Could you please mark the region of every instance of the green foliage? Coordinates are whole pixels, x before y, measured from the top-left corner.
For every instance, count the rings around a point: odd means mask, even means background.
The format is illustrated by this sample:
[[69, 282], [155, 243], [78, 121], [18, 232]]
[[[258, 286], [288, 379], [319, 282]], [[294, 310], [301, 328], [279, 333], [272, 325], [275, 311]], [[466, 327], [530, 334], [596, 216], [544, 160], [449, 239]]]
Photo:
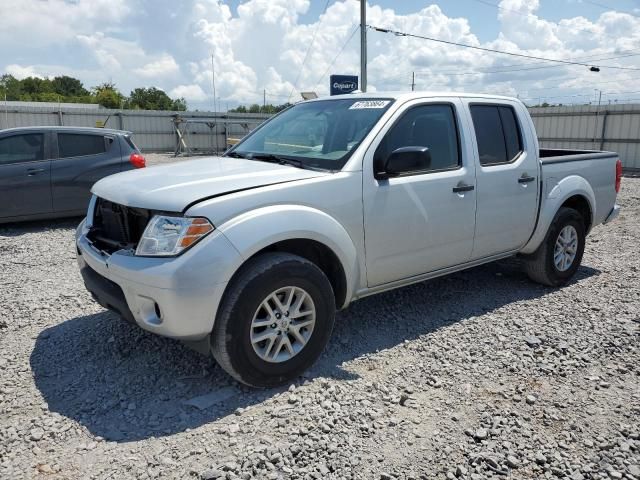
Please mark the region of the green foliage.
[[124, 97], [115, 86], [115, 84], [108, 82], [102, 84], [92, 88], [92, 93], [95, 101], [104, 107], [114, 109], [122, 108], [124, 101]]
[[269, 104], [262, 106], [257, 104], [253, 104], [248, 107], [241, 105], [233, 109], [230, 109], [229, 112], [236, 113], [261, 113], [274, 114], [279, 112], [284, 109], [289, 107], [292, 104], [287, 103], [280, 105], [275, 105]]
[[163, 91], [154, 87], [148, 88], [137, 88], [132, 91], [128, 100], [128, 108], [136, 109], [155, 110], [173, 110], [182, 111], [186, 110], [186, 101], [182, 98], [175, 100], [173, 100]]
[[0, 77], [0, 93], [3, 99], [6, 93], [7, 100], [19, 100], [21, 92], [21, 82], [11, 75], [5, 74]]
[[51, 81], [54, 91], [58, 94], [64, 97], [73, 97], [88, 96], [89, 92], [84, 87], [81, 81], [75, 78], [67, 76], [54, 77]]
[[106, 82], [87, 90], [79, 79], [63, 75], [48, 79], [30, 77], [20, 80], [9, 74], [2, 74], [0, 78], [0, 101], [6, 99], [12, 101], [27, 101], [77, 103], [97, 103], [107, 108], [118, 109], [122, 108], [164, 110], [184, 111], [188, 108], [184, 98], [172, 99], [164, 92], [154, 87], [148, 88], [135, 88], [127, 99], [117, 88], [112, 82]]

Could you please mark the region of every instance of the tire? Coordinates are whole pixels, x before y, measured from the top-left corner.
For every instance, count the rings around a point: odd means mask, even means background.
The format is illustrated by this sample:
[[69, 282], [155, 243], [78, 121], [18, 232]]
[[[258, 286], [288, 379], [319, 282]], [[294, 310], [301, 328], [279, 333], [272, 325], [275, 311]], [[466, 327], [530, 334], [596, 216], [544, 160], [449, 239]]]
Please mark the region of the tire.
[[[267, 253], [252, 259], [235, 275], [229, 285], [219, 309], [211, 337], [211, 352], [221, 367], [237, 380], [249, 386], [266, 388], [282, 385], [297, 377], [317, 360], [329, 340], [333, 328], [336, 308], [333, 289], [325, 274], [313, 263], [299, 256], [286, 253]], [[283, 312], [278, 308], [273, 295], [285, 306], [288, 298], [291, 308]], [[262, 306], [266, 303], [272, 308], [271, 314]], [[255, 342], [264, 335], [270, 336], [267, 340]], [[287, 346], [286, 339], [290, 348], [299, 348], [294, 354]], [[297, 301], [304, 302], [296, 310]], [[306, 345], [300, 341], [301, 337], [306, 338]], [[269, 326], [260, 325], [268, 320]]]
[[[585, 247], [585, 227], [584, 220], [580, 214], [573, 208], [561, 207], [555, 216], [542, 243], [532, 255], [525, 257], [525, 270], [530, 279], [541, 284], [553, 287], [558, 287], [566, 284], [574, 275], [580, 265]], [[572, 227], [577, 237], [577, 246], [574, 257], [570, 263], [564, 265], [564, 269], [559, 267], [554, 259], [556, 244], [562, 231], [570, 233]], [[560, 261], [563, 255], [559, 255]]]

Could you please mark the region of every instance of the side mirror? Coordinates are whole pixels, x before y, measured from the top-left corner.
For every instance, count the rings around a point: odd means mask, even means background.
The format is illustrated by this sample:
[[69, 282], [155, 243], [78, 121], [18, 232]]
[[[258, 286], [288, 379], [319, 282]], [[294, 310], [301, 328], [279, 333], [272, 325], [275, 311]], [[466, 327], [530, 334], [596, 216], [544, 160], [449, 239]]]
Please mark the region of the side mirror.
[[429, 169], [431, 164], [431, 156], [428, 147], [418, 146], [408, 146], [396, 149], [389, 155], [384, 163], [384, 170], [381, 172], [376, 172], [376, 178], [381, 179], [398, 176], [407, 173], [412, 172], [425, 171]]

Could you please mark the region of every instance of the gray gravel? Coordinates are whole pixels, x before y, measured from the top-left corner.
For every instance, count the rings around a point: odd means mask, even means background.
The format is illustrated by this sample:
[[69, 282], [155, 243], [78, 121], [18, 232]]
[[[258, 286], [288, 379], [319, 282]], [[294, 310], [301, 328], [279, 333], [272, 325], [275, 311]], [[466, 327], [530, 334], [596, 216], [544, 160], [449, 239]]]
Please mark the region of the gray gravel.
[[572, 285], [556, 291], [528, 282], [515, 260], [494, 264], [362, 300], [340, 313], [330, 345], [314, 369], [287, 389], [251, 391], [230, 380], [215, 363], [177, 342], [148, 334], [97, 306], [83, 288], [74, 260], [73, 231], [78, 219], [0, 226], [0, 478], [131, 479], [161, 478], [242, 479], [516, 479], [640, 479], [640, 179], [624, 179], [620, 203], [625, 207], [619, 219], [609, 226], [597, 228], [589, 238], [582, 267]]

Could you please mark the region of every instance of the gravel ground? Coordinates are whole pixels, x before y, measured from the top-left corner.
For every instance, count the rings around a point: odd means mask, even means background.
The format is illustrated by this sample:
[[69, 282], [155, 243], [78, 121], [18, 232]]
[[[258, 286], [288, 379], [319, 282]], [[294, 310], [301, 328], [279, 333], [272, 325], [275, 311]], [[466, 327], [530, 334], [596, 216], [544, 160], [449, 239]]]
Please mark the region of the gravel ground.
[[625, 207], [616, 223], [596, 229], [589, 238], [582, 267], [571, 285], [557, 291], [528, 282], [515, 261], [493, 264], [358, 301], [339, 315], [330, 346], [309, 373], [289, 388], [264, 391], [249, 390], [230, 380], [214, 362], [175, 341], [154, 336], [117, 318], [94, 303], [84, 289], [74, 261], [73, 231], [78, 219], [0, 226], [0, 478], [131, 479], [161, 478], [244, 479], [501, 479], [640, 479], [640, 251], [640, 179], [624, 179], [620, 203]]

